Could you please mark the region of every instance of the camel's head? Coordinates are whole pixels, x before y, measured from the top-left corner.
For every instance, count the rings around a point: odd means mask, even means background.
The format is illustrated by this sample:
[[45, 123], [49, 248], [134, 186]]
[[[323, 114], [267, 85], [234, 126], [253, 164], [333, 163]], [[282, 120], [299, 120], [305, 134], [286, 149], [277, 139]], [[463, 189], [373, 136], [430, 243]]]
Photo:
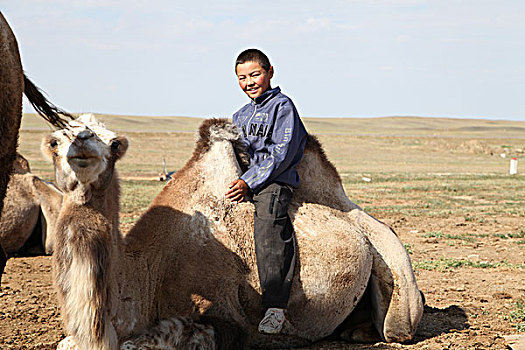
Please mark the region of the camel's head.
[[125, 154], [129, 143], [125, 137], [119, 136], [109, 130], [91, 114], [85, 114], [70, 122], [66, 128], [58, 130], [44, 138], [41, 147], [42, 151], [54, 164], [56, 181], [59, 187], [64, 193], [75, 192], [84, 192], [80, 197], [85, 197], [92, 189], [105, 188], [111, 180], [114, 170], [115, 162]]

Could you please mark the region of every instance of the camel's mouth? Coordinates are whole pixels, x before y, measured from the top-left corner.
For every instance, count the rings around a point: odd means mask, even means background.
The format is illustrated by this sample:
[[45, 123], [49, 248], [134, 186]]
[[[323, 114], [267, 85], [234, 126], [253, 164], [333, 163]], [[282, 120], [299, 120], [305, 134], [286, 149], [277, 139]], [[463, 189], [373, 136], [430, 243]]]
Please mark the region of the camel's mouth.
[[90, 166], [97, 162], [99, 158], [94, 156], [82, 155], [78, 155], [73, 157], [68, 157], [68, 163], [69, 163], [74, 166], [77, 166], [81, 168], [85, 168]]

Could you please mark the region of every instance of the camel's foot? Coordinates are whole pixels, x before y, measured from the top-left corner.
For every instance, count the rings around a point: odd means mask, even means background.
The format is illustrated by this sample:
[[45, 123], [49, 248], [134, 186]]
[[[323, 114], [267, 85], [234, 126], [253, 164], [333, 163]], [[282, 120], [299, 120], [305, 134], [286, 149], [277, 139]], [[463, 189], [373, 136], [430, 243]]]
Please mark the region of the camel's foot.
[[72, 336], [68, 336], [61, 341], [59, 343], [56, 350], [78, 350], [78, 348], [74, 339]]
[[214, 350], [216, 349], [214, 335], [214, 331], [212, 327], [195, 323], [191, 320], [183, 318], [174, 318], [161, 321], [158, 326], [151, 329], [144, 333], [125, 341], [121, 346], [120, 350], [148, 350], [161, 349]]

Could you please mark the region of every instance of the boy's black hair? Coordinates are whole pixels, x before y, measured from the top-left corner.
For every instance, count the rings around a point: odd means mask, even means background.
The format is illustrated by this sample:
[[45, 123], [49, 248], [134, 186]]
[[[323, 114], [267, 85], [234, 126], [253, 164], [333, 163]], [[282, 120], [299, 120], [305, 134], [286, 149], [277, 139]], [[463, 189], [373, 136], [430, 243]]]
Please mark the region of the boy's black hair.
[[262, 68], [268, 72], [271, 66], [269, 59], [263, 52], [257, 49], [251, 48], [253, 49], [248, 49], [244, 51], [239, 54], [236, 60], [235, 67], [235, 72], [238, 64], [243, 64], [247, 62], [255, 62], [260, 64]]

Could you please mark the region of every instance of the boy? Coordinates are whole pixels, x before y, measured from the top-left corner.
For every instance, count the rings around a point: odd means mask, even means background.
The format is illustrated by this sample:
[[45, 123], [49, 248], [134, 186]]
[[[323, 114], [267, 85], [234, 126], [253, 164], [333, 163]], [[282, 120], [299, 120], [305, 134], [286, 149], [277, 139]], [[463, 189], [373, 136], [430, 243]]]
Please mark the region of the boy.
[[287, 210], [292, 197], [293, 188], [297, 188], [299, 184], [299, 177], [295, 168], [303, 155], [307, 134], [304, 126], [292, 101], [280, 91], [280, 87], [272, 88], [270, 84], [274, 71], [267, 56], [257, 49], [249, 49], [242, 52], [237, 58], [235, 68], [240, 87], [252, 101], [243, 107], [233, 115], [233, 121], [240, 130], [250, 156], [250, 167], [241, 177], [230, 184], [225, 197], [237, 202], [242, 202], [249, 192], [255, 206], [254, 233], [257, 263], [262, 293], [262, 305], [268, 309], [259, 325], [259, 331], [263, 333], [280, 333], [285, 319], [284, 314], [288, 301], [295, 263], [295, 251], [293, 229]]

